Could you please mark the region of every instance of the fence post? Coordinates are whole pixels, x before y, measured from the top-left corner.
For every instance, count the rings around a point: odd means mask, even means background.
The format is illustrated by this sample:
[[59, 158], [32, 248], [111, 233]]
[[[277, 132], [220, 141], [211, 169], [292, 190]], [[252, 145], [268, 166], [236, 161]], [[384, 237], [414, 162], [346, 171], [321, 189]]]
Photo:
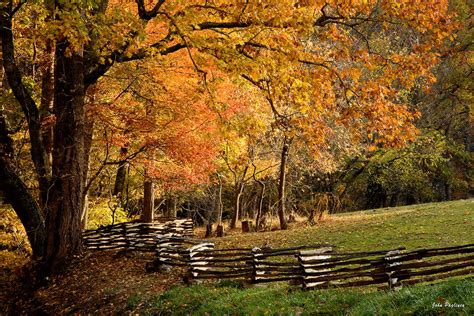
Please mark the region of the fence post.
[[396, 250], [388, 251], [384, 258], [384, 260], [391, 260], [389, 261], [391, 262], [386, 264], [386, 273], [388, 277], [388, 285], [390, 289], [399, 290], [401, 289], [402, 285], [398, 282], [398, 278], [396, 276], [396, 272], [400, 269], [396, 268], [402, 263], [400, 262], [393, 261], [393, 259], [397, 259], [401, 257], [402, 253], [402, 249], [398, 249]]
[[172, 241], [173, 234], [168, 233], [166, 234], [155, 235], [156, 240], [157, 238], [156, 245], [155, 259], [152, 264], [152, 265], [147, 268], [147, 270], [154, 271], [165, 271], [167, 272], [171, 270], [171, 266], [166, 264], [173, 259], [162, 257], [162, 253], [168, 250], [168, 256], [169, 254], [169, 250], [173, 248], [173, 239]]
[[[209, 265], [209, 259], [213, 259], [212, 255], [205, 252], [207, 250], [214, 250], [214, 243], [210, 242], [208, 243], [201, 243], [188, 248], [189, 261], [188, 262], [188, 283], [193, 283], [193, 279], [196, 279], [199, 275], [199, 273], [205, 271], [209, 269], [208, 267], [195, 267], [200, 266]], [[199, 254], [206, 254], [204, 258]]]
[[255, 247], [251, 249], [252, 259], [252, 283], [257, 283], [259, 275], [264, 274], [264, 271], [258, 271], [259, 263], [258, 265], [259, 259], [257, 258], [261, 250], [259, 247]]
[[315, 277], [311, 276], [310, 273], [328, 272], [328, 274], [320, 275], [318, 277], [326, 276], [330, 274], [331, 268], [323, 268], [327, 263], [323, 262], [319, 263], [312, 263], [309, 261], [316, 260], [322, 260], [331, 258], [331, 254], [327, 255], [324, 254], [330, 252], [334, 249], [331, 247], [323, 247], [315, 250], [299, 251], [297, 255], [298, 260], [301, 267], [302, 279], [302, 285], [303, 289], [308, 289], [319, 285], [324, 283], [324, 281], [314, 281]]

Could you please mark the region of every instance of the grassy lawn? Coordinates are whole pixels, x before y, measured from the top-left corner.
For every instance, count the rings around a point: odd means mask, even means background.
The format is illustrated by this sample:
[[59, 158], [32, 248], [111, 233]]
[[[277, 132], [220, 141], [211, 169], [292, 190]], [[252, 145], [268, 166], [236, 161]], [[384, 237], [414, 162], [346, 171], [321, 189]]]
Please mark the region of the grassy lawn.
[[235, 246], [250, 247], [259, 246], [266, 243], [275, 248], [288, 246], [309, 245], [321, 243], [328, 243], [337, 246], [337, 250], [366, 250], [389, 249], [404, 246], [409, 250], [421, 248], [429, 248], [474, 243], [474, 203], [474, 199], [464, 200], [371, 210], [333, 215], [317, 225], [309, 227], [296, 224], [286, 231], [278, 231], [258, 233], [240, 234], [233, 234], [223, 238], [215, 239], [217, 247], [222, 248]]
[[[450, 280], [435, 284], [406, 287], [400, 291], [382, 292], [372, 288], [338, 289], [307, 291], [283, 285], [270, 284], [266, 287], [241, 288], [239, 284], [231, 282], [222, 282], [189, 286], [177, 286], [162, 295], [144, 299], [139, 294], [129, 297], [128, 311], [138, 311], [145, 314], [178, 314], [217, 315], [226, 314], [235, 315], [295, 314], [367, 315], [474, 315], [474, 283], [472, 279]], [[467, 200], [372, 210], [334, 215], [315, 226], [309, 227], [294, 223], [290, 230], [259, 233], [239, 234], [234, 230], [229, 236], [214, 240], [219, 248], [234, 247], [251, 247], [266, 244], [277, 247], [331, 243], [343, 251], [389, 249], [404, 246], [409, 250], [420, 248], [429, 248], [474, 243], [474, 200]], [[450, 307], [449, 304], [463, 304], [464, 308], [457, 305]]]
[[[332, 315], [474, 315], [474, 279], [459, 281], [448, 281], [433, 285], [421, 285], [404, 288], [400, 291], [384, 292], [362, 290], [338, 289], [307, 291], [285, 287], [259, 288], [240, 289], [230, 282], [211, 285], [197, 285], [189, 287], [177, 286], [164, 294], [140, 303], [140, 314], [207, 315], [313, 315], [317, 314]], [[141, 299], [137, 295], [129, 299], [129, 311], [134, 311]]]

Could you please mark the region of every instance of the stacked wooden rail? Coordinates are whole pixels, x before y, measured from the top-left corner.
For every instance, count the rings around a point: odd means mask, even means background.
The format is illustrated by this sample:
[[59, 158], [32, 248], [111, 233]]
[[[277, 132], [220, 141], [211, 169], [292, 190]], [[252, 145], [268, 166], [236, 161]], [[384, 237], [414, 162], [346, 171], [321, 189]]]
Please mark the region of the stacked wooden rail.
[[158, 250], [156, 264], [162, 264], [187, 267], [187, 280], [220, 279], [234, 279], [254, 283], [287, 281], [293, 284], [301, 284], [304, 289], [336, 287], [377, 286], [384, 288], [397, 288], [403, 285], [425, 282], [456, 276], [465, 276], [474, 274], [474, 244], [442, 248], [426, 249], [404, 252], [405, 248], [364, 252], [334, 252], [331, 245], [320, 245], [281, 249], [255, 248], [215, 249], [212, 242], [200, 242], [178, 237], [173, 237], [162, 241], [162, 249]]
[[435, 281], [451, 277], [459, 276], [474, 275], [474, 244], [440, 248], [422, 249], [394, 256], [386, 257], [373, 264], [383, 264], [389, 266], [390, 280], [390, 284], [397, 284], [404, 285]]
[[112, 225], [93, 230], [87, 230], [83, 232], [83, 239], [84, 245], [87, 249], [96, 250], [121, 249], [142, 251], [151, 252], [155, 252], [157, 248], [157, 242], [160, 236], [172, 234], [172, 235], [184, 237], [193, 237], [193, 223], [191, 219], [181, 219], [160, 223], [139, 223], [131, 222]]
[[329, 245], [315, 245], [311, 246], [304, 246], [288, 248], [272, 249], [264, 249], [256, 248], [252, 249], [253, 259], [253, 266], [252, 283], [263, 283], [283, 281], [287, 281], [293, 283], [301, 283], [302, 268], [298, 257], [302, 252], [307, 253], [319, 253], [323, 251], [332, 251], [333, 246]]
[[189, 267], [191, 255], [194, 249], [210, 249], [207, 247], [214, 247], [213, 243], [184, 237], [171, 233], [169, 234], [161, 235], [157, 236], [156, 259], [153, 264], [156, 266], [164, 265], [175, 266], [182, 266]]
[[215, 279], [245, 279], [249, 277], [252, 272], [252, 267], [251, 265], [252, 257], [250, 249], [241, 248], [217, 250], [213, 246], [209, 246], [206, 248], [197, 248], [195, 245], [190, 251], [190, 258], [188, 272], [190, 280]]
[[340, 287], [359, 286], [393, 282], [392, 273], [395, 268], [399, 263], [395, 261], [390, 263], [386, 260], [397, 260], [401, 252], [404, 248], [400, 248], [395, 250], [385, 250], [366, 252], [336, 253], [329, 253], [329, 251], [325, 251], [319, 254], [300, 253], [298, 258], [302, 267], [302, 283], [304, 288], [310, 288], [325, 287], [332, 285]]

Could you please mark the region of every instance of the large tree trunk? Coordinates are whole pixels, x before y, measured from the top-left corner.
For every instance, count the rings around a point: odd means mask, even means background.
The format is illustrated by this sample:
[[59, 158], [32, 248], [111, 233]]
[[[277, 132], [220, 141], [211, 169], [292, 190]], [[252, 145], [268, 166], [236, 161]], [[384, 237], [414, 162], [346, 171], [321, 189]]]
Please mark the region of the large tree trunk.
[[278, 189], [278, 215], [281, 229], [287, 229], [288, 227], [286, 216], [286, 165], [288, 156], [289, 146], [289, 142], [285, 136], [281, 154], [280, 171]]
[[75, 52], [66, 56], [66, 50], [69, 46], [68, 41], [57, 42], [56, 50], [54, 113], [56, 117], [56, 122], [54, 130], [53, 169], [52, 183], [49, 193], [49, 200], [47, 204], [47, 228], [48, 236], [46, 250], [46, 262], [50, 268], [54, 270], [61, 265], [68, 259], [81, 251], [81, 233], [82, 229], [81, 220], [84, 203], [84, 174], [85, 170], [84, 149], [84, 126], [85, 122], [84, 105], [85, 92], [83, 59], [82, 52]]

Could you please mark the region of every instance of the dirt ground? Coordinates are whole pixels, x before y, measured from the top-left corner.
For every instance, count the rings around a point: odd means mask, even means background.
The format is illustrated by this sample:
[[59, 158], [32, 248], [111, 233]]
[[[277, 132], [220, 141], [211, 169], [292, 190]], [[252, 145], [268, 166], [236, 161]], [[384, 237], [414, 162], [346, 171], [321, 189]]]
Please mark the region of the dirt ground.
[[[6, 282], [2, 282], [1, 296], [0, 315], [53, 315], [76, 314], [110, 314], [135, 313], [129, 309], [129, 301], [135, 297], [145, 300], [149, 297], [163, 292], [173, 285], [181, 282], [182, 275], [177, 271], [167, 273], [151, 272], [146, 272], [146, 264], [153, 261], [153, 254], [130, 252], [102, 251], [104, 252], [86, 252], [80, 257], [75, 259], [71, 266], [64, 272], [48, 280], [46, 285], [32, 290], [25, 274], [17, 271]], [[138, 303], [137, 308], [141, 308]]]

